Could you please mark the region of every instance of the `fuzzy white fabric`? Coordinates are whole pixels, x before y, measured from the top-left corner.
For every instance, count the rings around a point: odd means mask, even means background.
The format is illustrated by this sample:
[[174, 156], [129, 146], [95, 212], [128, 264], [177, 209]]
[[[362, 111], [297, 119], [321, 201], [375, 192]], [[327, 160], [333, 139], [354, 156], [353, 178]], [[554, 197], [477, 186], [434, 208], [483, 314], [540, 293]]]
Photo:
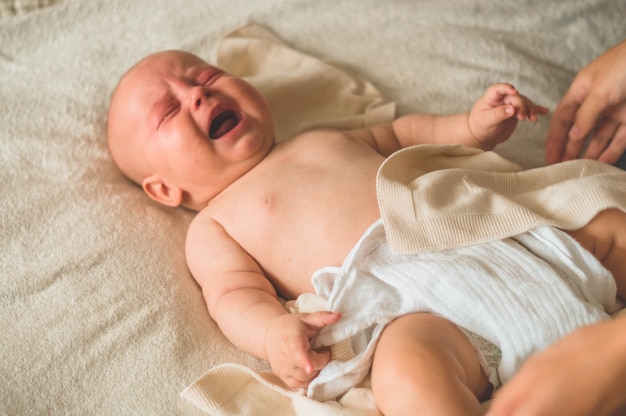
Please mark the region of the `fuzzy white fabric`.
[[[260, 371], [267, 365], [234, 349], [211, 320], [198, 287], [187, 270], [182, 251], [186, 229], [193, 213], [156, 206], [118, 172], [110, 158], [105, 141], [106, 113], [110, 95], [123, 71], [146, 54], [168, 48], [184, 48], [216, 63], [218, 42], [235, 29], [253, 21], [270, 29], [294, 48], [359, 75], [397, 105], [397, 113], [465, 111], [491, 82], [509, 81], [539, 103], [554, 108], [579, 68], [626, 36], [626, 2], [610, 0], [576, 0], [552, 3], [538, 0], [451, 1], [305, 0], [194, 0], [181, 3], [168, 0], [68, 0], [56, 5], [0, 20], [0, 179], [2, 198], [0, 204], [0, 326], [1, 414], [64, 414], [205, 414], [179, 397], [179, 391], [210, 368], [229, 361]], [[543, 141], [548, 123], [547, 117], [536, 124], [524, 123], [498, 152], [526, 168], [543, 165]]]

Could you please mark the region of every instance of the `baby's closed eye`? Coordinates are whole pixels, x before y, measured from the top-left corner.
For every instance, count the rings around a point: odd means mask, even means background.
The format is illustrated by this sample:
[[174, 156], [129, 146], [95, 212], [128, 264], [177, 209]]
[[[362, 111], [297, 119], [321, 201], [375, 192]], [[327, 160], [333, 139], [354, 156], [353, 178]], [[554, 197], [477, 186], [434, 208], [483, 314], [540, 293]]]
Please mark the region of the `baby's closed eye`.
[[158, 129], [169, 120], [175, 116], [178, 112], [180, 108], [180, 103], [174, 100], [168, 100], [168, 102], [161, 106], [159, 113], [160, 115], [158, 124], [156, 129]]

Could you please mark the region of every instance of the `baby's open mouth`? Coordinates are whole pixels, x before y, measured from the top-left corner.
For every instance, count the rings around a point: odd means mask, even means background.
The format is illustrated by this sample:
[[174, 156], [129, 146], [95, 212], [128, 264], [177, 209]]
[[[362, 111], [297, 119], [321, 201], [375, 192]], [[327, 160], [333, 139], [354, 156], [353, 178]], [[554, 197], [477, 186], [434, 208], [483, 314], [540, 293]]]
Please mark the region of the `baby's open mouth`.
[[209, 136], [211, 140], [216, 140], [223, 136], [229, 132], [239, 124], [240, 120], [238, 114], [232, 111], [228, 110], [224, 110], [219, 113], [211, 122], [209, 130]]

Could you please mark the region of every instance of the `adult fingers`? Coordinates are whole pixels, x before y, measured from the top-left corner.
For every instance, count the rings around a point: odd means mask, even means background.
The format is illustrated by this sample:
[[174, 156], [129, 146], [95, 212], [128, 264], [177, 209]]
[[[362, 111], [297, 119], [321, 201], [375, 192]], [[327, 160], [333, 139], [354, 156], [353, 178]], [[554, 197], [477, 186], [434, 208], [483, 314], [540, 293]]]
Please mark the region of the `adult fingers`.
[[565, 96], [554, 111], [552, 115], [545, 143], [546, 161], [549, 164], [555, 163], [562, 160], [564, 151], [569, 138], [568, 133], [574, 120], [575, 114], [578, 108], [578, 104], [570, 99], [568, 96]]
[[495, 396], [486, 415], [487, 416], [513, 416], [520, 405], [520, 404], [524, 402], [527, 396], [528, 386], [525, 386], [523, 380], [521, 381], [514, 379], [510, 382], [515, 384], [506, 385], [497, 391]]
[[598, 160], [611, 164], [615, 164], [626, 151], [626, 124], [620, 124], [608, 145], [602, 153], [598, 158]]
[[602, 113], [607, 109], [608, 104], [605, 99], [601, 98], [595, 91], [591, 91], [587, 97], [584, 100], [575, 114], [573, 125], [568, 133], [571, 141], [583, 141], [584, 139], [591, 131], [598, 122]]
[[500, 406], [496, 407], [497, 403], [495, 401], [493, 406], [485, 416], [550, 416], [558, 414], [566, 414], [571, 415], [568, 413], [559, 413], [564, 409], [557, 401], [556, 406], [552, 406], [548, 399], [547, 394], [544, 392], [538, 391], [536, 396], [516, 401], [514, 406], [509, 407], [511, 408], [503, 408]]
[[590, 142], [582, 157], [588, 159], [598, 159], [602, 153], [606, 150], [609, 144], [613, 138], [619, 126], [618, 122], [614, 120], [604, 118], [597, 126]]
[[497, 392], [486, 416], [546, 416], [558, 414], [563, 407], [563, 398], [558, 396], [554, 391], [544, 386], [539, 386], [526, 374], [524, 379], [519, 380], [514, 378], [510, 383]]
[[577, 141], [575, 139], [573, 144], [568, 143], [571, 142], [570, 131], [575, 120], [580, 107], [587, 97], [592, 85], [592, 80], [580, 72], [576, 77], [563, 97], [553, 112], [546, 138], [545, 150], [546, 154], [546, 163], [551, 164], [564, 160], [564, 153], [569, 145], [568, 156], [572, 153], [579, 154], [583, 144], [583, 140]]

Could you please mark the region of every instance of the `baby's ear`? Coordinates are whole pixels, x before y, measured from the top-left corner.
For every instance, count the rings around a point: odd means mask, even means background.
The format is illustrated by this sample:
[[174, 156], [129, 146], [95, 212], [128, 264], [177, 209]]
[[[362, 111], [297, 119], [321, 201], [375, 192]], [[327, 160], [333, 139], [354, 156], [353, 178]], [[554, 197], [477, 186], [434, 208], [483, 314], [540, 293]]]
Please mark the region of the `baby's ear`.
[[167, 186], [159, 175], [155, 174], [143, 180], [142, 186], [144, 190], [148, 195], [149, 197], [158, 202], [165, 205], [175, 207], [179, 206], [182, 202], [183, 196], [183, 190], [177, 187]]

